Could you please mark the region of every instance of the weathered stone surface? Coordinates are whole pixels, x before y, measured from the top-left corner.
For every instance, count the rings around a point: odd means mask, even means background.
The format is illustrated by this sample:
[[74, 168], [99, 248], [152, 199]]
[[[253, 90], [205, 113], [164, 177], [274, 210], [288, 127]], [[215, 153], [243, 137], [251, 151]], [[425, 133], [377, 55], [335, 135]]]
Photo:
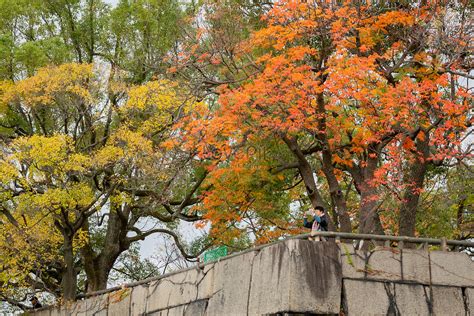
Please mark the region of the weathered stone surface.
[[132, 316], [133, 315], [140, 315], [146, 313], [146, 304], [148, 296], [148, 285], [141, 285], [132, 288], [131, 299], [130, 308]]
[[130, 315], [131, 292], [131, 289], [123, 289], [109, 294], [109, 300], [108, 315], [121, 316], [126, 316]]
[[80, 301], [76, 301], [74, 305], [73, 303], [69, 309], [68, 308], [68, 313], [70, 313], [72, 315], [82, 316], [86, 316], [87, 308], [87, 302], [84, 300], [78, 300]]
[[215, 271], [214, 266], [216, 264], [209, 264], [200, 269], [195, 270], [198, 272], [197, 279], [197, 294], [194, 300], [206, 300], [210, 298], [214, 293], [214, 275]]
[[[227, 315], [295, 314], [337, 314], [342, 306], [348, 315], [376, 315], [381, 314], [422, 315], [432, 313], [436, 315], [457, 315], [474, 314], [474, 263], [464, 254], [444, 252], [430, 252], [408, 249], [380, 249], [367, 253], [356, 251], [350, 243], [338, 245], [328, 242], [314, 242], [302, 240], [291, 240], [232, 257], [199, 268], [182, 271], [146, 285], [114, 292], [45, 311], [39, 311], [33, 314], [50, 316], [89, 315], [102, 316], [111, 315]], [[344, 276], [344, 304], [341, 304], [341, 283]]]
[[86, 301], [87, 311], [86, 315], [89, 316], [105, 316], [107, 315], [108, 307], [108, 300], [109, 296], [107, 294], [103, 294], [105, 295], [102, 295], [91, 297], [85, 300]]
[[206, 315], [207, 305], [208, 307], [208, 300], [200, 300], [191, 303], [186, 306], [184, 312], [184, 316], [202, 316]]
[[157, 311], [150, 313], [146, 314], [149, 316], [182, 316], [184, 315], [185, 305], [181, 305], [183, 306], [179, 306], [167, 309]]
[[381, 282], [369, 282], [361, 280], [344, 280], [343, 282], [347, 312], [348, 315], [387, 315], [390, 306], [390, 302], [386, 287], [393, 287], [392, 285]]
[[363, 270], [364, 264], [363, 257], [361, 257], [357, 254], [355, 249], [353, 245], [349, 243], [341, 243], [339, 245], [341, 257], [340, 262], [341, 260], [342, 273], [343, 277], [348, 278], [363, 278], [364, 276]]
[[323, 314], [339, 313], [340, 307], [342, 284], [342, 271], [340, 263], [340, 253], [336, 244], [331, 242], [314, 242], [303, 240], [295, 240], [287, 243], [291, 253], [290, 257], [291, 259], [290, 294], [290, 307], [289, 311], [302, 312], [308, 312]]
[[464, 301], [462, 294], [462, 289], [455, 287], [433, 286], [432, 289], [432, 297], [433, 315], [454, 315], [458, 316], [465, 315]]
[[[59, 307], [55, 308], [51, 311], [51, 316], [72, 316], [81, 315], [79, 316], [93, 315], [93, 313], [88, 312], [87, 301], [88, 300], [78, 300], [80, 301], [73, 302], [69, 302]], [[105, 314], [98, 314], [101, 315], [107, 315]]]
[[42, 310], [38, 310], [34, 312], [34, 315], [37, 316], [50, 316], [51, 312], [51, 310], [49, 309], [44, 309]]
[[428, 315], [429, 313], [428, 303], [430, 293], [423, 285], [407, 284], [395, 284], [395, 298], [396, 306], [398, 310], [400, 315]]
[[206, 266], [202, 269], [197, 268], [178, 273], [151, 283], [148, 291], [147, 312], [164, 309], [170, 306], [176, 306], [190, 303], [190, 302], [211, 297], [213, 290], [213, 264]]
[[434, 251], [430, 253], [432, 284], [441, 285], [465, 287], [474, 287], [474, 263], [467, 254], [463, 253], [446, 252], [438, 251]]
[[262, 249], [254, 260], [249, 307], [249, 315], [286, 312], [339, 313], [340, 308], [341, 284], [342, 277], [339, 257], [339, 249], [335, 243], [325, 242], [315, 242], [303, 240], [290, 240], [290, 241]]
[[465, 299], [465, 305], [466, 309], [470, 315], [474, 315], [474, 288], [466, 288], [464, 293]]
[[426, 285], [430, 284], [430, 275], [429, 271], [430, 269], [429, 252], [424, 250], [403, 249], [401, 252], [401, 266], [402, 280], [407, 281], [411, 281]]
[[76, 309], [76, 302], [68, 302], [58, 307], [53, 307], [52, 311], [51, 312], [51, 316], [66, 316], [73, 315], [72, 311], [75, 309]]
[[225, 260], [218, 262], [214, 264], [214, 279], [213, 294], [209, 300], [207, 312], [209, 316], [216, 315], [246, 315], [247, 313], [249, 299], [250, 281], [254, 259], [258, 253], [256, 252], [250, 252]]
[[282, 243], [269, 247], [263, 249], [257, 254], [253, 260], [252, 280], [250, 289], [249, 302], [249, 314], [253, 315], [264, 314], [264, 311], [269, 314], [275, 314], [279, 312], [289, 311], [290, 301], [290, 275], [295, 274], [291, 269], [290, 252], [288, 248], [289, 243], [285, 244]]
[[[66, 312], [61, 308], [56, 307], [52, 307], [50, 310], [50, 316], [61, 316], [66, 315]], [[36, 316], [37, 315], [35, 311], [34, 313], [30, 313]]]
[[354, 249], [353, 245], [344, 243], [340, 245], [342, 265], [342, 273], [344, 278], [365, 279], [388, 281], [402, 280], [401, 257], [400, 250], [396, 249], [385, 249], [381, 248], [371, 252], [366, 252]]

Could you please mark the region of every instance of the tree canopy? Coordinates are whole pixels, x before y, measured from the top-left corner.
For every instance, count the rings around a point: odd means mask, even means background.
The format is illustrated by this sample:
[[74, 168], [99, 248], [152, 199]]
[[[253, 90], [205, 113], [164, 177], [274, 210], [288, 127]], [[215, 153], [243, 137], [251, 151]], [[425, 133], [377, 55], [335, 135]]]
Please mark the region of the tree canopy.
[[[322, 205], [330, 217], [330, 229], [337, 231], [464, 239], [472, 237], [473, 175], [472, 20], [472, 6], [469, 2], [403, 1], [204, 1], [185, 3], [172, 0], [121, 0], [113, 7], [100, 0], [72, 1], [0, 0], [0, 260], [0, 300], [26, 310], [25, 294], [48, 293], [57, 299], [72, 300], [80, 293], [105, 289], [112, 280], [132, 280], [161, 271], [149, 261], [138, 258], [138, 243], [153, 234], [162, 234], [174, 242], [173, 249], [164, 251], [173, 258], [178, 251], [183, 260], [195, 261], [208, 247], [225, 244], [233, 251], [303, 232], [302, 221], [306, 210]], [[204, 236], [191, 242], [184, 241], [193, 233], [179, 229], [187, 221]]]

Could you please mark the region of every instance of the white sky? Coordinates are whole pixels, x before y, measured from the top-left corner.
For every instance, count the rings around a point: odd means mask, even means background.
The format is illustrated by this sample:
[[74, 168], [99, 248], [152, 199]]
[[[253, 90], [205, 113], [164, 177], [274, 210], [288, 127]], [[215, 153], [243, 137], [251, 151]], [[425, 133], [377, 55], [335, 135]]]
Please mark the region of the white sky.
[[104, 0], [105, 3], [108, 3], [113, 5], [117, 4], [119, 0]]

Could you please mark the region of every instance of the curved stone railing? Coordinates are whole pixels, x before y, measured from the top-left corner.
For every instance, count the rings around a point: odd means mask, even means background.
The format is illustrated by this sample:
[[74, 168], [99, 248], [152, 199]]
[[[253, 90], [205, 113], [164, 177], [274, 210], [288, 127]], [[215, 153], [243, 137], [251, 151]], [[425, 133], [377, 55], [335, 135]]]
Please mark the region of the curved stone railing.
[[[371, 251], [360, 250], [351, 243], [319, 242], [306, 240], [310, 234], [305, 234], [283, 241], [261, 246], [223, 258], [217, 261], [154, 278], [99, 292], [88, 294], [85, 298], [63, 306], [46, 308], [36, 311], [34, 315], [263, 315], [274, 315], [288, 313], [325, 314], [365, 315], [388, 314], [414, 315], [418, 314], [455, 315], [467, 315], [474, 310], [474, 263], [465, 253], [445, 251], [431, 251], [427, 249], [404, 249], [400, 243], [397, 248], [378, 246]], [[468, 241], [428, 240], [419, 239], [415, 241], [407, 237], [345, 234], [341, 233], [322, 232], [318, 235], [346, 241], [350, 239], [372, 241], [388, 240], [392, 242], [416, 243], [422, 245], [437, 245], [446, 250], [450, 247], [474, 247], [474, 243]]]

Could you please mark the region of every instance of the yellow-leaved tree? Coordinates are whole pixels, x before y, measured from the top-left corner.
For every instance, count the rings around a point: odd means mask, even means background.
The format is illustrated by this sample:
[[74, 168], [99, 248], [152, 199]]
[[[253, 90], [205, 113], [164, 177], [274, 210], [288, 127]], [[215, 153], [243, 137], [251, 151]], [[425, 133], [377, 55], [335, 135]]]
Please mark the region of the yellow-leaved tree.
[[[179, 221], [198, 221], [201, 216], [188, 213], [189, 207], [200, 201], [199, 189], [206, 175], [200, 161], [193, 160], [194, 154], [180, 147], [179, 121], [194, 108], [202, 105], [189, 101], [176, 84], [166, 80], [155, 80], [142, 85], [131, 86], [121, 82], [102, 82], [91, 65], [77, 64], [65, 64], [61, 66], [42, 68], [33, 76], [18, 82], [3, 82], [0, 86], [0, 124], [2, 128], [2, 152], [0, 158], [0, 219], [5, 228], [0, 243], [0, 260], [4, 268], [0, 275], [2, 286], [1, 297], [7, 300], [12, 297], [12, 289], [25, 288], [50, 292], [67, 300], [74, 299], [79, 291], [92, 291], [106, 288], [109, 274], [118, 257], [134, 243], [154, 233], [162, 233], [172, 237], [186, 258], [195, 258], [200, 253], [192, 253], [182, 244], [175, 229]], [[86, 282], [79, 282], [78, 277], [83, 272]]]

